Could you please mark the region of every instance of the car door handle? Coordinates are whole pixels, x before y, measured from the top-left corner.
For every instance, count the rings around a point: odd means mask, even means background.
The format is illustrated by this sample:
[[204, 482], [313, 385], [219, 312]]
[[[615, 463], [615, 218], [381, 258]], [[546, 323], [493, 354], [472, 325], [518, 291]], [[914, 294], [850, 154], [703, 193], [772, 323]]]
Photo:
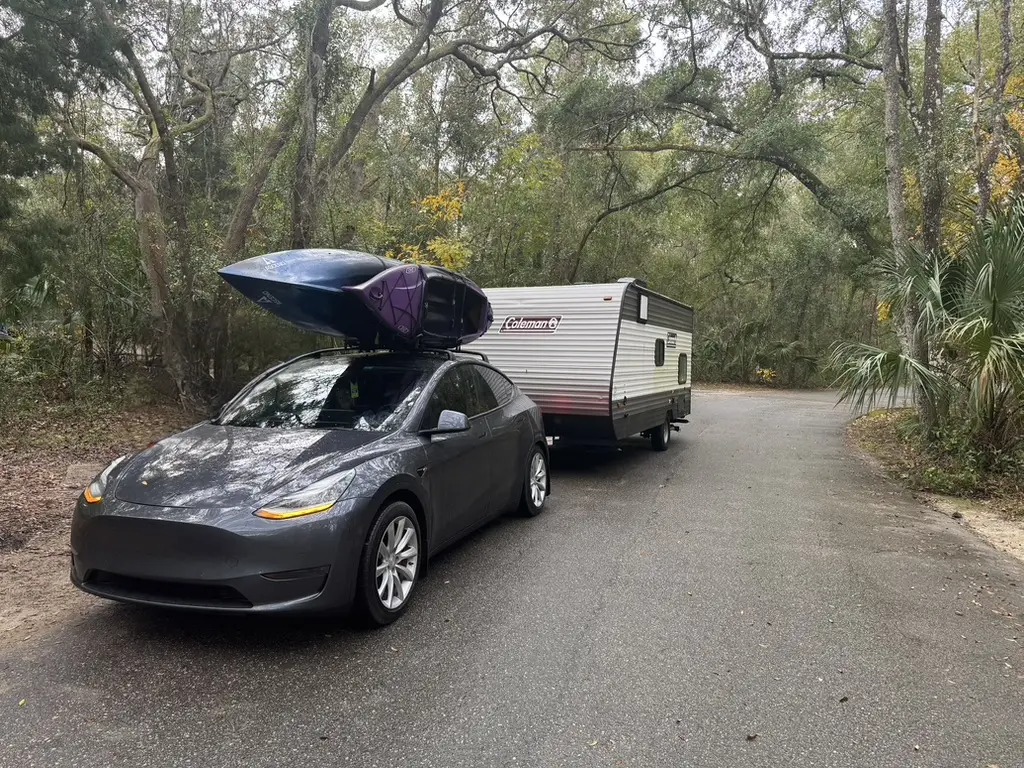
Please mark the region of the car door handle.
[[426, 474], [428, 468], [427, 466], [417, 467], [416, 472], [417, 476], [422, 477]]

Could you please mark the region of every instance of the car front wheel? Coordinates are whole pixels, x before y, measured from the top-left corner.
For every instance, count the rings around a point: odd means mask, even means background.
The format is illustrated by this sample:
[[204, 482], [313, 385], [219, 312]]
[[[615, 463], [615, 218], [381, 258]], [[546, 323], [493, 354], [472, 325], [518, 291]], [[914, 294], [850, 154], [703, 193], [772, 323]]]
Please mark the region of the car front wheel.
[[520, 510], [524, 515], [532, 517], [538, 515], [542, 510], [548, 494], [549, 480], [548, 462], [545, 452], [538, 446], [534, 446], [526, 464], [526, 473], [520, 506]]
[[420, 572], [422, 538], [415, 511], [405, 502], [394, 502], [383, 509], [373, 523], [362, 553], [358, 585], [359, 614], [370, 626], [382, 626], [392, 623], [404, 613], [417, 583]]

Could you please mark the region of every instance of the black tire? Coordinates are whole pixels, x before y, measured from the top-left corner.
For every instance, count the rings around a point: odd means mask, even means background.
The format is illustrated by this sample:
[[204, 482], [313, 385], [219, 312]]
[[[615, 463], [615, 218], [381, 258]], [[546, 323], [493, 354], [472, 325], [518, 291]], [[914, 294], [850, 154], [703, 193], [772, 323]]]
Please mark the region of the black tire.
[[[356, 616], [363, 625], [371, 627], [385, 626], [397, 620], [407, 609], [412, 599], [423, 569], [425, 553], [424, 543], [418, 519], [412, 507], [404, 502], [396, 501], [382, 509], [372, 524], [361, 554], [357, 583], [356, 606]], [[382, 539], [394, 522], [404, 517], [415, 532], [417, 556], [411, 585], [404, 589], [402, 602], [394, 608], [386, 606], [378, 593], [376, 567]]]
[[[532, 449], [526, 462], [519, 509], [520, 514], [527, 517], [535, 517], [543, 511], [550, 487], [548, 458], [544, 450], [536, 444]], [[539, 460], [543, 475], [541, 481], [543, 485], [543, 493], [538, 503], [535, 499], [532, 489], [537, 460]]]
[[667, 451], [671, 437], [671, 424], [667, 416], [664, 422], [660, 427], [653, 429], [650, 436], [653, 450], [658, 451]]

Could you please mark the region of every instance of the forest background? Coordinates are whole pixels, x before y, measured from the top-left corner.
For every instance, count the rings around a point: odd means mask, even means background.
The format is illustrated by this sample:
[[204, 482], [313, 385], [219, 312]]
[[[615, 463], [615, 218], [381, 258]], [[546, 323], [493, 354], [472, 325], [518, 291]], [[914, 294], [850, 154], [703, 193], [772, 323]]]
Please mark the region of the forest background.
[[208, 411], [267, 365], [323, 343], [260, 312], [225, 287], [215, 270], [248, 256], [295, 247], [352, 248], [462, 270], [484, 287], [610, 281], [629, 275], [695, 307], [699, 316], [694, 368], [699, 380], [803, 387], [833, 384], [862, 405], [909, 387], [918, 403], [908, 428], [942, 450], [977, 453], [979, 466], [1019, 465], [1024, 374], [1024, 227], [1018, 206], [1024, 157], [1023, 12], [1010, 0], [945, 3], [937, 0], [274, 0], [5, 0], [0, 15], [0, 420], [59, 405], [153, 399]]

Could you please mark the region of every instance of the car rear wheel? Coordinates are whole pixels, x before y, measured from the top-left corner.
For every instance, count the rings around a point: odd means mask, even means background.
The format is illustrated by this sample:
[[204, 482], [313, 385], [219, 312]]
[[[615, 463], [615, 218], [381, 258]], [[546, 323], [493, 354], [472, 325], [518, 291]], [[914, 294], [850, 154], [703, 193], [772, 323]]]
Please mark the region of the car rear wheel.
[[373, 523], [362, 553], [358, 584], [359, 614], [370, 626], [382, 626], [392, 623], [406, 610], [419, 578], [421, 557], [421, 534], [415, 511], [405, 502], [394, 502], [383, 509]]
[[671, 425], [667, 417], [661, 426], [651, 431], [651, 440], [652, 448], [656, 451], [664, 451], [668, 449], [671, 433]]
[[532, 517], [541, 513], [548, 494], [549, 482], [548, 462], [545, 452], [538, 446], [534, 446], [526, 464], [526, 472], [520, 506], [521, 514]]

